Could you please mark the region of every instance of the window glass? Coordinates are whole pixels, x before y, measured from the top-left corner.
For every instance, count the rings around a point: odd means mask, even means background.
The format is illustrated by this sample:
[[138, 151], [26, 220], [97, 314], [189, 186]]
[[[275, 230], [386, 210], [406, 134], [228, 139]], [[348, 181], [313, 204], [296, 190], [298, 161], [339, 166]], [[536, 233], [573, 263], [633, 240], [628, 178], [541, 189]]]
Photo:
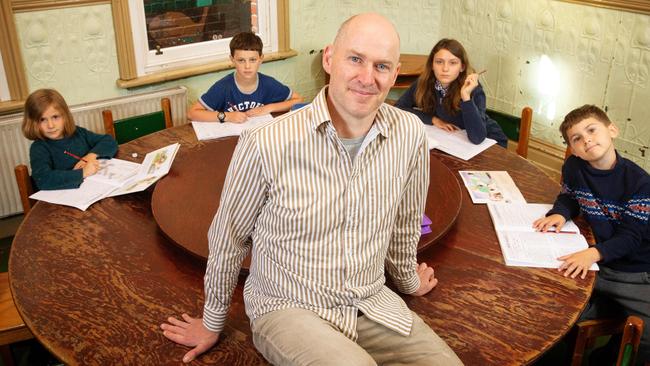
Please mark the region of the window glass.
[[256, 3], [244, 0], [144, 0], [144, 6], [145, 18], [149, 50], [154, 50], [228, 38], [239, 32], [252, 30], [257, 33], [257, 25], [252, 22], [257, 20], [257, 8]]

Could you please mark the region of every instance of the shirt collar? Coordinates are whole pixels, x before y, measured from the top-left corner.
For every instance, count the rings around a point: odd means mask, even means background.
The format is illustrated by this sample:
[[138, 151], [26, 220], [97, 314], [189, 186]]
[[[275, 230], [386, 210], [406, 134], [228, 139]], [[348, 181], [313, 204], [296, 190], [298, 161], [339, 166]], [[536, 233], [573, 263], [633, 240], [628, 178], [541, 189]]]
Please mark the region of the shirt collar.
[[445, 97], [448, 91], [448, 88], [446, 88], [437, 80], [435, 80], [434, 86], [435, 90], [436, 90], [440, 92], [443, 98]]
[[[312, 102], [312, 117], [310, 122], [313, 130], [316, 131], [324, 124], [331, 121], [331, 116], [329, 112], [327, 101], [327, 90], [328, 86], [324, 86]], [[389, 111], [391, 107], [385, 103], [382, 103], [375, 118], [374, 122], [368, 134], [371, 134], [371, 131], [376, 130], [381, 136], [388, 137], [390, 134], [391, 120]]]

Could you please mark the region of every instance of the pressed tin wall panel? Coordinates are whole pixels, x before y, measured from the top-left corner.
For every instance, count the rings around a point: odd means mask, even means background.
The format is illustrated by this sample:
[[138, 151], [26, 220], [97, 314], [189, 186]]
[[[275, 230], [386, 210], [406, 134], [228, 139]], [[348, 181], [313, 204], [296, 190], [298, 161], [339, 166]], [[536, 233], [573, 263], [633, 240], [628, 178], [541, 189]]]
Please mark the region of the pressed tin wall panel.
[[115, 87], [117, 71], [117, 63], [112, 19], [109, 4], [90, 6], [20, 13], [15, 15], [17, 29], [25, 66], [30, 91], [44, 87], [54, 87], [63, 93], [69, 104], [75, 104], [114, 97], [127, 93]]
[[650, 16], [641, 14], [548, 0], [466, 0], [457, 2], [449, 0], [442, 3], [440, 36], [458, 38], [466, 47], [476, 69], [488, 71], [481, 79], [487, 93], [489, 106], [515, 115], [527, 104], [535, 110], [532, 136], [559, 145], [564, 144], [557, 129], [564, 115], [574, 108], [586, 103], [594, 104], [607, 109], [610, 118], [619, 126], [621, 133], [616, 142], [619, 151], [646, 169], [650, 169], [650, 151], [646, 151], [650, 142], [650, 97], [648, 71], [650, 67]]
[[[330, 1], [290, 0], [291, 47], [299, 52], [297, 57], [262, 65], [261, 71], [275, 77], [311, 100], [324, 82], [320, 50], [331, 41], [340, 23], [351, 14], [373, 10], [387, 16], [396, 24], [402, 41], [401, 52], [426, 54], [440, 37], [456, 37], [466, 46], [476, 69], [489, 71], [480, 78], [487, 94], [490, 107], [516, 115], [525, 104], [534, 108], [533, 137], [562, 146], [557, 126], [568, 111], [585, 102], [605, 107], [622, 131], [617, 143], [619, 150], [645, 168], [650, 169], [650, 114], [648, 70], [650, 62], [650, 16], [551, 0], [334, 0]], [[115, 86], [118, 70], [110, 5], [102, 4], [70, 8], [17, 13], [16, 19], [30, 90], [45, 86], [57, 88], [74, 104], [179, 85], [187, 86], [189, 102], [193, 102], [217, 80], [232, 71], [218, 72], [131, 90], [120, 89]]]
[[[179, 85], [188, 87], [188, 99], [192, 103], [217, 80], [233, 70], [222, 71], [135, 89], [127, 90], [116, 88], [115, 81], [119, 78], [110, 5], [102, 4], [63, 9], [22, 12], [16, 14], [17, 29], [24, 58], [30, 91], [45, 86], [59, 89], [71, 104], [79, 103]], [[339, 24], [350, 15], [366, 11], [376, 11], [387, 16], [395, 22], [402, 38], [402, 52], [426, 52], [438, 35], [440, 20], [440, 2], [435, 0], [415, 1], [393, 0], [335, 0], [328, 2], [309, 0], [291, 0], [290, 5], [291, 47], [300, 53], [297, 57], [262, 65], [260, 71], [278, 79], [310, 100], [322, 86], [325, 79], [321, 64], [321, 49], [332, 41]]]

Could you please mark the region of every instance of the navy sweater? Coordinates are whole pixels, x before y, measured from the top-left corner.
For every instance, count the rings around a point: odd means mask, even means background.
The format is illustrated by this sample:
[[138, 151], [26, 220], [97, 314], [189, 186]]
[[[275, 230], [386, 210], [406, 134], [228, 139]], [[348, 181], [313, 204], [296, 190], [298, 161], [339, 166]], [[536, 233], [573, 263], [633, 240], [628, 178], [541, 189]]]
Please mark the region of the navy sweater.
[[426, 124], [431, 125], [433, 116], [466, 130], [470, 141], [475, 144], [479, 144], [487, 137], [494, 139], [497, 143], [503, 147], [507, 147], [507, 138], [498, 123], [487, 116], [486, 112], [486, 96], [480, 84], [472, 91], [470, 101], [460, 101], [460, 111], [455, 114], [448, 114], [442, 104], [443, 97], [440, 91], [434, 90], [437, 103], [436, 108], [433, 114], [424, 112], [420, 109], [416, 109], [415, 94], [417, 84], [417, 80], [409, 88], [399, 99], [394, 106], [415, 114]]
[[650, 176], [641, 167], [617, 154], [617, 162], [612, 170], [599, 170], [594, 168], [587, 162], [575, 156], [568, 157], [563, 167], [563, 178], [562, 191], [557, 198], [553, 208], [548, 214], [560, 214], [567, 220], [581, 213], [591, 226], [597, 242], [595, 246], [602, 256], [600, 263], [615, 270], [627, 272], [650, 272], [650, 232], [648, 228], [648, 220], [650, 213]]
[[58, 140], [35, 140], [30, 147], [30, 163], [32, 170], [32, 176], [38, 190], [46, 190], [78, 188], [83, 181], [83, 169], [72, 170], [79, 160], [64, 154], [64, 150], [81, 157], [91, 152], [97, 154], [99, 158], [111, 158], [117, 153], [117, 142], [109, 135], [99, 135], [77, 126], [74, 135]]

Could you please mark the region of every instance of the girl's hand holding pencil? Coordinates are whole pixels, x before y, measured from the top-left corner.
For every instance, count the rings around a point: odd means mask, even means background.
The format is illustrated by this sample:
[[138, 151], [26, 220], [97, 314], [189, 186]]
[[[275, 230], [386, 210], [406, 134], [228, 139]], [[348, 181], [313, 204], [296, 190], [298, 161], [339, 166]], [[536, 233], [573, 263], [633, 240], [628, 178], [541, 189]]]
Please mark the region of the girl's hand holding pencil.
[[467, 75], [463, 84], [461, 88], [460, 94], [463, 101], [467, 101], [471, 99], [471, 93], [478, 85], [478, 80], [479, 76], [488, 70], [483, 70], [477, 73], [472, 73]]
[[99, 162], [96, 160], [92, 160], [85, 164], [82, 169], [83, 169], [83, 178], [85, 178], [94, 174], [99, 170]]
[[81, 157], [66, 150], [63, 153], [74, 158], [78, 160], [78, 161], [73, 168], [74, 170], [79, 169], [83, 169], [83, 178], [85, 178], [96, 173], [99, 169], [99, 163], [97, 159], [97, 154], [93, 153], [89, 153], [83, 157]]

